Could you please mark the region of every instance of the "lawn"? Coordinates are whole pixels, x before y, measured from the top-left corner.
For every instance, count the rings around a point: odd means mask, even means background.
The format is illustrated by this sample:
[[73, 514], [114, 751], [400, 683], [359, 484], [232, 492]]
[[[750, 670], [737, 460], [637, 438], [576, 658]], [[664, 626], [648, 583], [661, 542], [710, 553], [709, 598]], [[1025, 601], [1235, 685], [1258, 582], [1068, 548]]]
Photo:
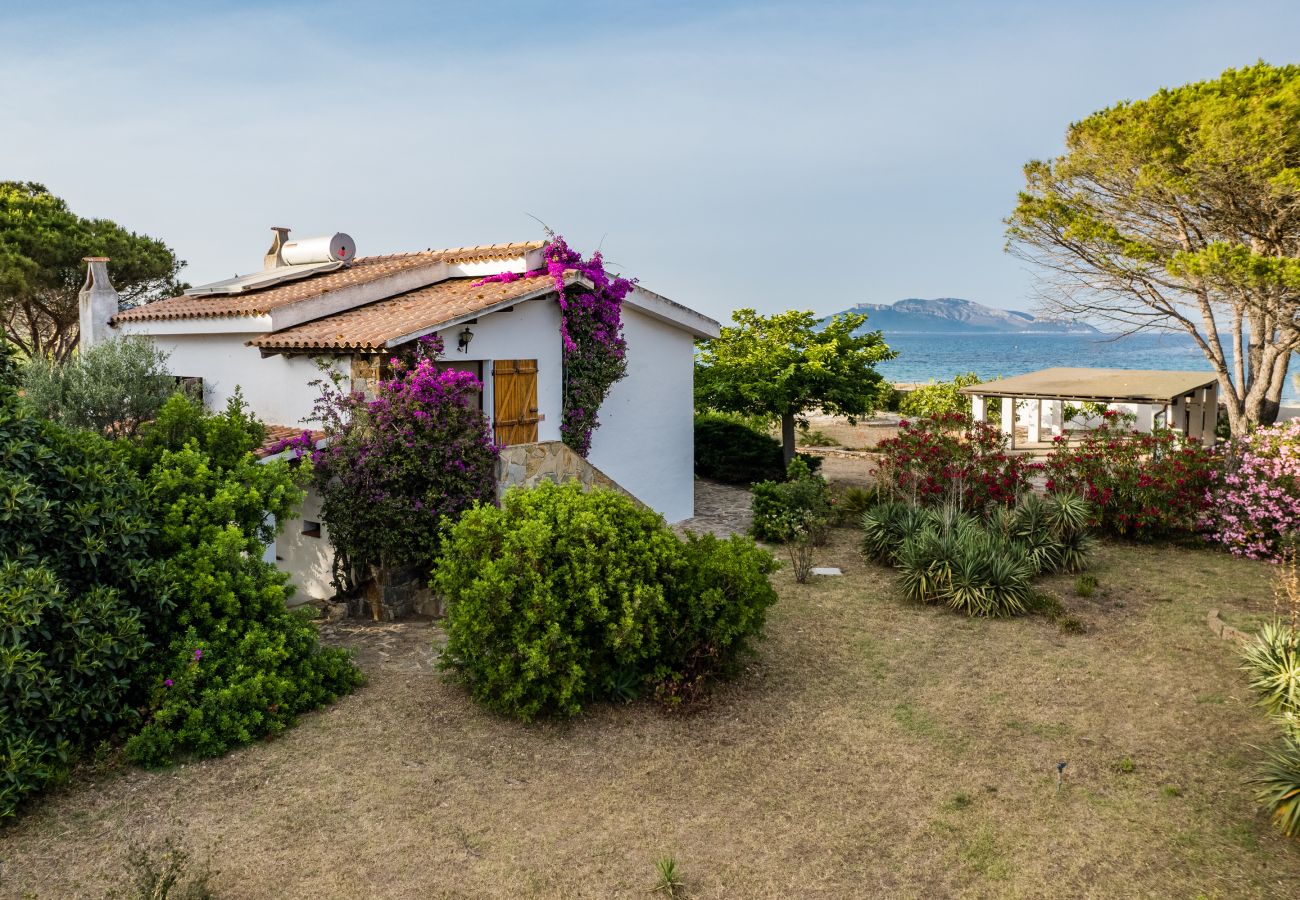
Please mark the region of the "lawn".
[[[154, 773], [104, 763], [45, 799], [0, 837], [0, 891], [6, 896], [100, 896], [119, 874], [128, 844], [175, 837], [217, 869], [211, 883], [218, 897], [647, 897], [661, 856], [674, 857], [693, 897], [1016, 896], [1300, 897], [1300, 843], [1281, 839], [1257, 809], [1243, 780], [1273, 732], [1247, 694], [1232, 645], [1210, 633], [1205, 614], [1216, 606], [1228, 622], [1254, 622], [1271, 611], [1271, 567], [1207, 550], [1104, 545], [1093, 567], [1101, 586], [1090, 599], [1074, 595], [1072, 578], [1048, 582], [1085, 633], [1066, 633], [1044, 618], [977, 622], [896, 599], [891, 571], [861, 560], [851, 531], [840, 530], [818, 561], [843, 567], [845, 576], [797, 586], [785, 571], [774, 576], [782, 599], [750, 670], [692, 715], [669, 714], [648, 703], [598, 708], [572, 722], [522, 726], [481, 712], [435, 670], [430, 624], [338, 626], [330, 639], [355, 647], [370, 684], [281, 737], [218, 759]], [[1056, 762], [1067, 761], [1063, 786], [1057, 787]]]

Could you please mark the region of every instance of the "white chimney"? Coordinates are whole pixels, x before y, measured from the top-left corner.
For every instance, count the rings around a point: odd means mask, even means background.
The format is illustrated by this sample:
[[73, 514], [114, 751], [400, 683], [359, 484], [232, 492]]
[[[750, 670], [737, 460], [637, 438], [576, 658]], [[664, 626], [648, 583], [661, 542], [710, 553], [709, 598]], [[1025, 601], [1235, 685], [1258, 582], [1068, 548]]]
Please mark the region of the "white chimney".
[[110, 282], [107, 267], [108, 257], [86, 257], [83, 261], [87, 263], [87, 278], [79, 294], [80, 334], [80, 346], [83, 351], [112, 338], [110, 320], [119, 311], [119, 295]]

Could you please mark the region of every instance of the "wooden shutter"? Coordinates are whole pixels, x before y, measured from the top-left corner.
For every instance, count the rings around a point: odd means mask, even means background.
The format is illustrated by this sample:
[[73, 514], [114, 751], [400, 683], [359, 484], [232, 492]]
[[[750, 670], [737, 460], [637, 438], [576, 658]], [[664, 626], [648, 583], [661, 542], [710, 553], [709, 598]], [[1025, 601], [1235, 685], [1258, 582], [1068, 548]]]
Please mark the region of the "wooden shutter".
[[537, 361], [533, 359], [493, 361], [494, 425], [496, 443], [504, 445], [534, 442], [538, 441], [538, 423], [540, 419], [538, 412]]

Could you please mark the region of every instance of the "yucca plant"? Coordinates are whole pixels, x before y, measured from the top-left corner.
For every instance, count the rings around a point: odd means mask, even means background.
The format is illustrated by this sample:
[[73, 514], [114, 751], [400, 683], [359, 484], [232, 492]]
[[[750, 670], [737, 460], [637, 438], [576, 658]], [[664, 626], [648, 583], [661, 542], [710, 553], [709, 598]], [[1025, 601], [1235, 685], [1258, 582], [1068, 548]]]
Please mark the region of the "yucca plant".
[[1300, 742], [1300, 633], [1283, 623], [1277, 622], [1264, 625], [1255, 639], [1243, 649], [1244, 669], [1250, 677], [1250, 687], [1258, 695], [1260, 705], [1277, 721], [1294, 741]]
[[891, 562], [904, 537], [903, 525], [911, 520], [915, 514], [914, 507], [903, 501], [885, 501], [874, 506], [864, 513], [861, 520], [863, 531], [862, 548], [864, 555], [881, 562]]
[[959, 539], [954, 531], [941, 532], [931, 525], [906, 539], [897, 554], [897, 564], [901, 571], [900, 584], [905, 597], [913, 601], [929, 603], [939, 602], [945, 597], [950, 585], [953, 565], [960, 551], [958, 545]]
[[1260, 771], [1250, 782], [1257, 787], [1256, 800], [1270, 811], [1274, 821], [1285, 836], [1300, 837], [1300, 743], [1287, 736], [1282, 749], [1270, 753]]
[[961, 540], [961, 551], [952, 570], [949, 588], [944, 600], [948, 606], [969, 616], [994, 617], [1024, 614], [1028, 609], [1032, 599], [1033, 564], [1021, 547], [986, 533], [974, 533]]

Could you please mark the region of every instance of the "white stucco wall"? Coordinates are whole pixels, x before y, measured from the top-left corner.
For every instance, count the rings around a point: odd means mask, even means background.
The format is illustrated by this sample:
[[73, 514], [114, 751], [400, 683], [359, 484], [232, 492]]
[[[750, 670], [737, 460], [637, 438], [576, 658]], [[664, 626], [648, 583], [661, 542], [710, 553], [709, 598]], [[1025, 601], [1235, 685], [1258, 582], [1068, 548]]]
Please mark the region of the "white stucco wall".
[[[449, 363], [482, 362], [484, 386], [484, 410], [490, 420], [494, 406], [491, 361], [498, 359], [536, 359], [538, 366], [538, 410], [543, 419], [538, 425], [538, 441], [559, 440], [562, 405], [562, 347], [560, 335], [560, 310], [554, 299], [541, 299], [517, 305], [512, 311], [500, 311], [480, 318], [477, 323], [463, 324], [438, 332], [444, 343], [444, 358]], [[465, 354], [457, 349], [458, 334], [467, 326], [474, 336]]]
[[625, 306], [622, 315], [628, 348], [626, 377], [615, 384], [600, 411], [600, 427], [595, 431], [589, 461], [643, 502], [674, 522], [693, 516], [693, 337], [687, 332]]
[[310, 522], [320, 523], [320, 497], [314, 489], [309, 488], [301, 509], [294, 518], [281, 522], [275, 541], [268, 550], [268, 557], [283, 571], [288, 573], [295, 590], [286, 603], [292, 607], [315, 599], [329, 599], [335, 592], [332, 583], [333, 552], [327, 528], [321, 523], [319, 536], [314, 537], [304, 533], [305, 525]]
[[[263, 358], [257, 348], [245, 346], [245, 342], [265, 332], [204, 334], [149, 334], [158, 348], [170, 354], [167, 366], [172, 375], [187, 377], [202, 377], [204, 386], [204, 403], [211, 409], [220, 411], [239, 386], [250, 409], [265, 423], [289, 426], [302, 425], [310, 416], [319, 391], [309, 383], [322, 376], [314, 360], [305, 356], [272, 356]], [[349, 371], [347, 360], [336, 363], [346, 375]]]

